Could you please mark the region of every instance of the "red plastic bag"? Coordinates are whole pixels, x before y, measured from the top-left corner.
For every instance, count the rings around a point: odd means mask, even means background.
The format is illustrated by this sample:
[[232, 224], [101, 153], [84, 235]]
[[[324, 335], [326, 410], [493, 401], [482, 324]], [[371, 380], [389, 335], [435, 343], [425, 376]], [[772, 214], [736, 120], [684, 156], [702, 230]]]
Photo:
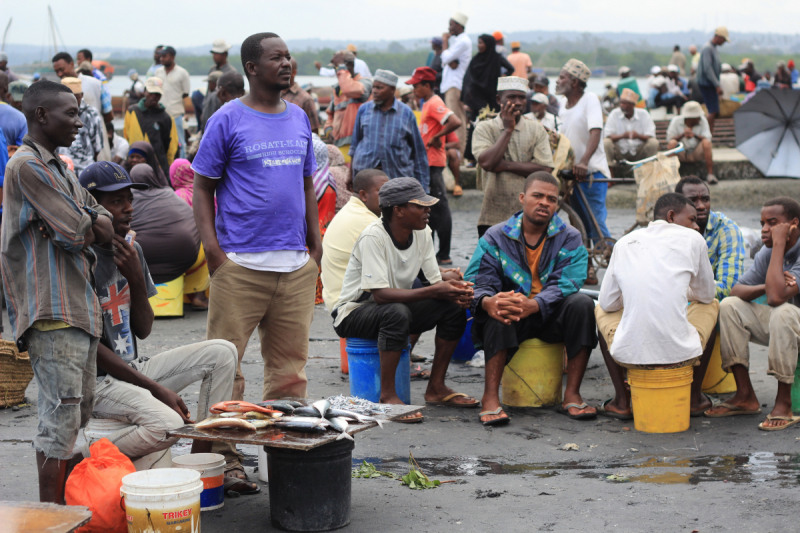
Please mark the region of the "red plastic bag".
[[91, 457], [83, 460], [74, 468], [66, 483], [65, 498], [67, 505], [87, 506], [92, 513], [91, 522], [77, 530], [78, 533], [99, 533], [103, 532], [124, 533], [128, 531], [125, 511], [121, 504], [120, 491], [123, 477], [136, 471], [132, 461], [120, 452], [118, 448], [105, 437], [90, 446]]

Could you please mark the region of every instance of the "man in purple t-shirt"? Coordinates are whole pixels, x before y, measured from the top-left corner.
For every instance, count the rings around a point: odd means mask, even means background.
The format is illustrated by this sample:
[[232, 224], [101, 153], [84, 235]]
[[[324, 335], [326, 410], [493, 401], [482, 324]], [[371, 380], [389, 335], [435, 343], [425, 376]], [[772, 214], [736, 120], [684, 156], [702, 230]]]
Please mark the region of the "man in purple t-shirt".
[[[212, 280], [211, 284], [207, 335], [208, 339], [225, 339], [236, 345], [240, 363], [251, 334], [258, 326], [264, 363], [263, 399], [307, 396], [306, 366], [310, 325], [313, 317], [316, 280], [322, 252], [316, 199], [312, 179], [316, 166], [308, 117], [302, 109], [281, 99], [281, 92], [290, 87], [291, 73], [290, 53], [285, 42], [273, 33], [258, 33], [247, 38], [241, 46], [242, 64], [250, 86], [250, 94], [224, 105], [207, 122], [204, 135], [192, 166], [195, 173], [194, 214], [204, 247]], [[226, 474], [246, 479], [241, 463], [242, 458], [231, 445], [215, 444], [216, 451], [227, 456]], [[240, 364], [234, 381], [232, 400], [242, 400], [245, 384]], [[218, 206], [215, 219], [214, 201], [215, 192]]]

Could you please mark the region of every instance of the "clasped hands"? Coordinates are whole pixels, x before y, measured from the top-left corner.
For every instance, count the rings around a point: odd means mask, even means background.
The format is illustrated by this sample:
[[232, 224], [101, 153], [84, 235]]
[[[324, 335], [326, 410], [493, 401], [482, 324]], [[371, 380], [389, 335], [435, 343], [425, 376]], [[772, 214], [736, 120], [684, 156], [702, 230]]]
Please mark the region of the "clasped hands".
[[540, 311], [539, 304], [535, 299], [526, 297], [522, 294], [512, 291], [501, 292], [491, 297], [486, 297], [482, 299], [481, 304], [482, 308], [488, 313], [490, 317], [507, 325], [520, 320]]

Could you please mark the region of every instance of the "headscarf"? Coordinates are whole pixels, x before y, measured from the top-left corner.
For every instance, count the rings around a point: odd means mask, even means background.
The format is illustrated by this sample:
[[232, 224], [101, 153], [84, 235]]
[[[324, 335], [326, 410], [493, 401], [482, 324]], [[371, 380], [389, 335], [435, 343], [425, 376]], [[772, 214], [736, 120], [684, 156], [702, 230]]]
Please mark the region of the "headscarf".
[[184, 273], [196, 262], [200, 246], [199, 233], [195, 224], [192, 209], [168, 186], [162, 186], [153, 168], [146, 164], [140, 164], [133, 167], [130, 173], [132, 182], [150, 185], [148, 190], [134, 190], [132, 229], [137, 232], [137, 242], [141, 245], [153, 279], [155, 283], [164, 283], [174, 279]]
[[478, 37], [485, 45], [485, 52], [480, 52], [473, 57], [467, 69], [463, 86], [462, 101], [468, 105], [476, 115], [486, 104], [496, 108], [497, 81], [500, 76], [502, 63], [501, 55], [496, 52], [496, 39], [491, 35], [485, 34]]
[[194, 173], [191, 168], [191, 164], [187, 159], [179, 158], [174, 160], [170, 168], [170, 180], [176, 194], [181, 198], [187, 202], [189, 206], [193, 206], [193, 187]]
[[317, 164], [317, 169], [312, 177], [317, 201], [319, 202], [328, 186], [332, 186], [335, 192], [336, 184], [330, 172], [330, 166], [328, 150], [328, 146], [316, 135], [312, 135], [312, 141], [315, 157]]
[[[129, 153], [139, 153], [144, 155], [147, 165], [153, 170], [154, 178], [151, 187], [160, 188], [170, 188], [169, 182], [163, 172], [151, 144], [145, 141], [137, 141], [130, 145]], [[132, 174], [132, 169], [128, 171]]]
[[334, 180], [337, 196], [337, 200], [336, 207], [337, 211], [347, 203], [353, 194], [347, 189], [346, 184], [347, 179], [351, 171], [346, 165], [344, 157], [339, 148], [333, 145], [327, 145], [328, 153], [329, 171]]

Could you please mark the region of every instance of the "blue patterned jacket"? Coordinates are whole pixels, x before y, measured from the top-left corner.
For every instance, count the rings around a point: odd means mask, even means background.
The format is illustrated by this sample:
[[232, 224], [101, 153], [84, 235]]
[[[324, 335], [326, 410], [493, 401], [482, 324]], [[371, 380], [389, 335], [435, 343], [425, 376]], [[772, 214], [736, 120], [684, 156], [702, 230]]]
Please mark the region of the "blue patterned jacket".
[[[532, 274], [526, 258], [526, 247], [522, 233], [522, 211], [514, 215], [504, 224], [498, 224], [490, 228], [480, 240], [467, 269], [465, 279], [474, 283], [474, 298], [471, 308], [472, 315], [479, 319], [481, 314], [486, 315], [480, 308], [480, 300], [486, 296], [490, 297], [500, 292], [513, 291], [531, 296]], [[542, 322], [546, 320], [554, 308], [569, 295], [578, 292], [587, 277], [588, 253], [577, 230], [567, 225], [555, 214], [549, 224], [539, 264], [539, 275], [543, 289], [535, 298], [539, 304]]]

